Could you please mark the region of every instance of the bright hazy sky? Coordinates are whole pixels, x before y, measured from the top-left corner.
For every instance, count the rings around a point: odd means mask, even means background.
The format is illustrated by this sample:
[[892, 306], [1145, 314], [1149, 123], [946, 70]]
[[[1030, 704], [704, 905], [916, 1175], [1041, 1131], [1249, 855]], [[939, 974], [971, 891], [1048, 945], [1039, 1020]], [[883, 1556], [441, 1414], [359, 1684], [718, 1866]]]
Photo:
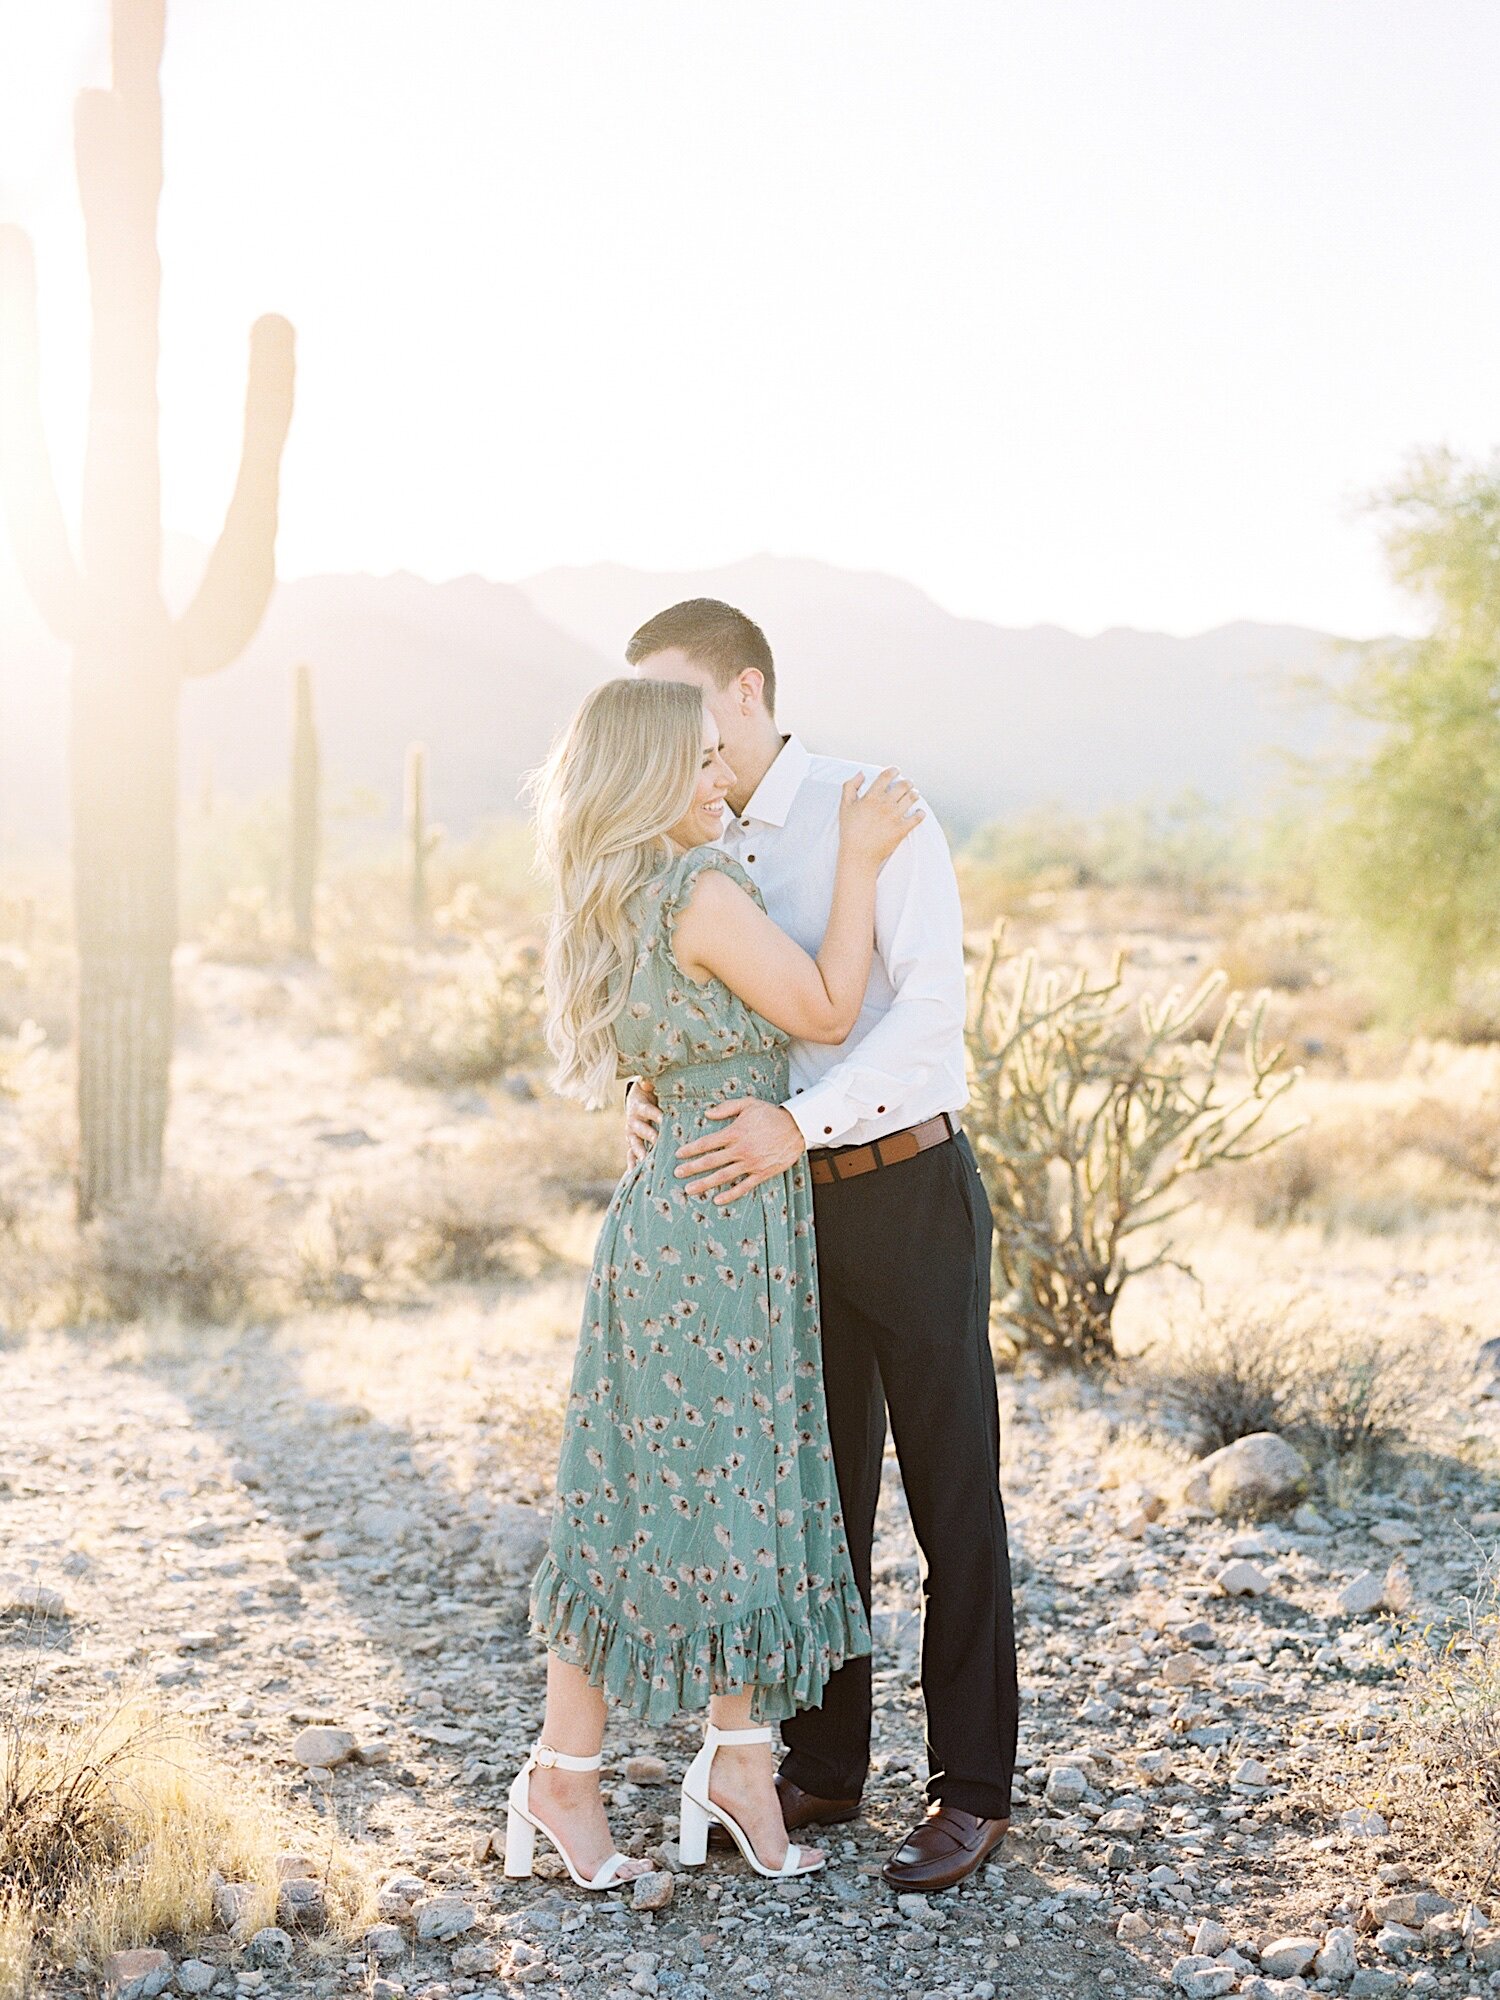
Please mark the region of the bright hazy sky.
[[[249, 320], [277, 308], [300, 329], [298, 405], [284, 483], [282, 573], [349, 568], [516, 577], [560, 561], [694, 567], [767, 549], [907, 575], [952, 609], [1005, 622], [1194, 629], [1247, 615], [1366, 633], [1405, 621], [1356, 500], [1423, 441], [1481, 454], [1500, 440], [1500, 7], [1488, 0], [215, 0], [171, 0], [166, 74], [164, 423], [169, 526], [207, 538], [232, 482]], [[76, 83], [104, 78], [104, 0], [0, 0], [0, 208], [36, 230], [42, 266], [50, 422], [66, 473], [80, 450], [85, 293], [67, 127]]]

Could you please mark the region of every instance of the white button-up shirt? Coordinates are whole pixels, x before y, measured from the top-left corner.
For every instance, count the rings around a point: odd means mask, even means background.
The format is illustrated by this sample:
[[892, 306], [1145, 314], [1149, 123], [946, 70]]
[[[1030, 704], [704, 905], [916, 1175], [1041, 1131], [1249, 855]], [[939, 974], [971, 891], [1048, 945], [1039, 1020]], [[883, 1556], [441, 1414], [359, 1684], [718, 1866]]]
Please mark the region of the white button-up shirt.
[[[883, 865], [877, 883], [875, 956], [861, 1012], [850, 1037], [839, 1046], [792, 1041], [790, 1052], [793, 1093], [787, 1104], [810, 1148], [862, 1144], [946, 1112], [957, 1115], [968, 1101], [964, 1038], [966, 995], [960, 898], [946, 838], [931, 813]], [[856, 772], [872, 778], [881, 766], [813, 755], [791, 735], [742, 814], [727, 824], [720, 844], [757, 883], [772, 919], [814, 957], [821, 946], [831, 907], [838, 847], [841, 787]]]

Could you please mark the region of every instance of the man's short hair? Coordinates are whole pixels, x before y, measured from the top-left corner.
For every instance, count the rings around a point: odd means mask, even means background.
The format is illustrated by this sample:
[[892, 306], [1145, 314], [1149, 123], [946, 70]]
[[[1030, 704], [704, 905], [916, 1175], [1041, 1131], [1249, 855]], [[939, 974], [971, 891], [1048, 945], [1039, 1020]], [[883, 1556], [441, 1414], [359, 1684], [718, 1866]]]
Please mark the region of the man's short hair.
[[652, 617], [633, 634], [625, 649], [626, 662], [633, 666], [662, 651], [678, 648], [709, 671], [718, 687], [728, 687], [744, 670], [754, 668], [761, 673], [766, 709], [774, 714], [775, 670], [772, 652], [761, 628], [744, 613], [726, 603], [704, 597], [678, 603]]

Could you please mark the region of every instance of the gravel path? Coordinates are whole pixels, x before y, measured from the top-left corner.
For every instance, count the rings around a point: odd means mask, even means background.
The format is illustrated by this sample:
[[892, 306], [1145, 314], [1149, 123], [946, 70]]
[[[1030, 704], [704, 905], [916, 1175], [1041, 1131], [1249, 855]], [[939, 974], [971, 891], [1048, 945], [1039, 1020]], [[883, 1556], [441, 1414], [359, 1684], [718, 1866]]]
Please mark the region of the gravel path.
[[[919, 1570], [891, 1464], [877, 1550], [877, 1756], [863, 1821], [832, 1833], [830, 1869], [800, 1885], [763, 1884], [734, 1855], [687, 1874], [676, 1869], [672, 1784], [693, 1750], [693, 1730], [611, 1731], [606, 1747], [616, 1835], [670, 1877], [671, 1901], [655, 1912], [574, 1891], [552, 1866], [529, 1884], [505, 1883], [497, 1858], [505, 1788], [541, 1717], [542, 1664], [524, 1629], [525, 1584], [540, 1545], [582, 1280], [581, 1266], [504, 1291], [447, 1287], [418, 1310], [327, 1312], [235, 1332], [159, 1329], [0, 1337], [5, 1446], [0, 1482], [0, 1675], [61, 1711], [117, 1685], [143, 1680], [171, 1712], [198, 1717], [217, 1752], [342, 1826], [366, 1851], [390, 1921], [351, 1957], [302, 1939], [285, 1965], [260, 1966], [227, 1934], [204, 1938], [176, 1980], [250, 1994], [511, 1995], [531, 1986], [575, 2000], [655, 1993], [690, 2000], [801, 1990], [839, 2000], [880, 1993], [967, 1999], [1296, 1992], [1256, 1958], [1280, 1935], [1326, 1938], [1359, 1920], [1366, 1898], [1410, 1891], [1398, 1841], [1367, 1817], [1348, 1823], [1305, 1804], [1304, 1779], [1337, 1746], [1353, 1745], [1351, 1807], [1392, 1712], [1400, 1653], [1389, 1616], [1341, 1610], [1340, 1592], [1367, 1570], [1415, 1620], [1451, 1618], [1500, 1524], [1492, 1409], [1459, 1384], [1450, 1416], [1465, 1444], [1412, 1462], [1396, 1484], [1242, 1530], [1180, 1499], [1180, 1467], [1142, 1436], [1126, 1394], [1037, 1379], [1003, 1380], [1006, 1485], [1017, 1548], [1024, 1701], [1021, 1807], [997, 1864], [942, 1898], [896, 1898], [878, 1879], [880, 1863], [920, 1809]], [[218, 1172], [265, 1168], [277, 1118], [264, 1093], [302, 1088], [288, 1062], [318, 1066], [318, 1119], [384, 1140], [383, 1111], [415, 1146], [454, 1118], [442, 1099], [381, 1087], [282, 1038], [274, 1078], [242, 1068], [233, 1085], [248, 1106]], [[1355, 1946], [1360, 1973], [1321, 1979], [1324, 1991], [1465, 1993], [1487, 1991], [1487, 1975], [1425, 1946], [1395, 1954], [1366, 1933]], [[196, 996], [191, 1061], [211, 1072], [214, 1025], [245, 993], [215, 972]], [[300, 1730], [327, 1723], [351, 1732], [360, 1753], [327, 1776], [293, 1754]], [[178, 1108], [185, 1151], [206, 1155], [214, 1112]], [[38, 1583], [58, 1597], [44, 1623], [10, 1612]], [[1234, 1562], [1254, 1570], [1253, 1594], [1225, 1595], [1224, 1570]], [[1493, 1272], [1469, 1266], [1463, 1283], [1494, 1297]]]

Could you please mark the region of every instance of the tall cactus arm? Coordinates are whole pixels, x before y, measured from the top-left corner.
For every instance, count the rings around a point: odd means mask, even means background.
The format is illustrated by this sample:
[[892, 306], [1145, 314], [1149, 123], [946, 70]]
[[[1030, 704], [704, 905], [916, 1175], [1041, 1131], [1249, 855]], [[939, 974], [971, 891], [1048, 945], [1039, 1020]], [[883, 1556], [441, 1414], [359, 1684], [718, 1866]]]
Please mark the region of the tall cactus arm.
[[274, 584], [280, 460], [292, 413], [295, 368], [293, 327], [274, 314], [258, 320], [252, 332], [243, 447], [237, 482], [221, 535], [209, 559], [198, 593], [176, 626], [176, 646], [181, 673], [191, 676], [211, 675], [234, 660], [253, 635], [263, 615]]
[[41, 412], [38, 320], [34, 256], [29, 238], [16, 226], [0, 226], [0, 481], [18, 567], [40, 613], [60, 641], [73, 642], [79, 637], [84, 615], [84, 597], [80, 576], [69, 540], [47, 448]]

